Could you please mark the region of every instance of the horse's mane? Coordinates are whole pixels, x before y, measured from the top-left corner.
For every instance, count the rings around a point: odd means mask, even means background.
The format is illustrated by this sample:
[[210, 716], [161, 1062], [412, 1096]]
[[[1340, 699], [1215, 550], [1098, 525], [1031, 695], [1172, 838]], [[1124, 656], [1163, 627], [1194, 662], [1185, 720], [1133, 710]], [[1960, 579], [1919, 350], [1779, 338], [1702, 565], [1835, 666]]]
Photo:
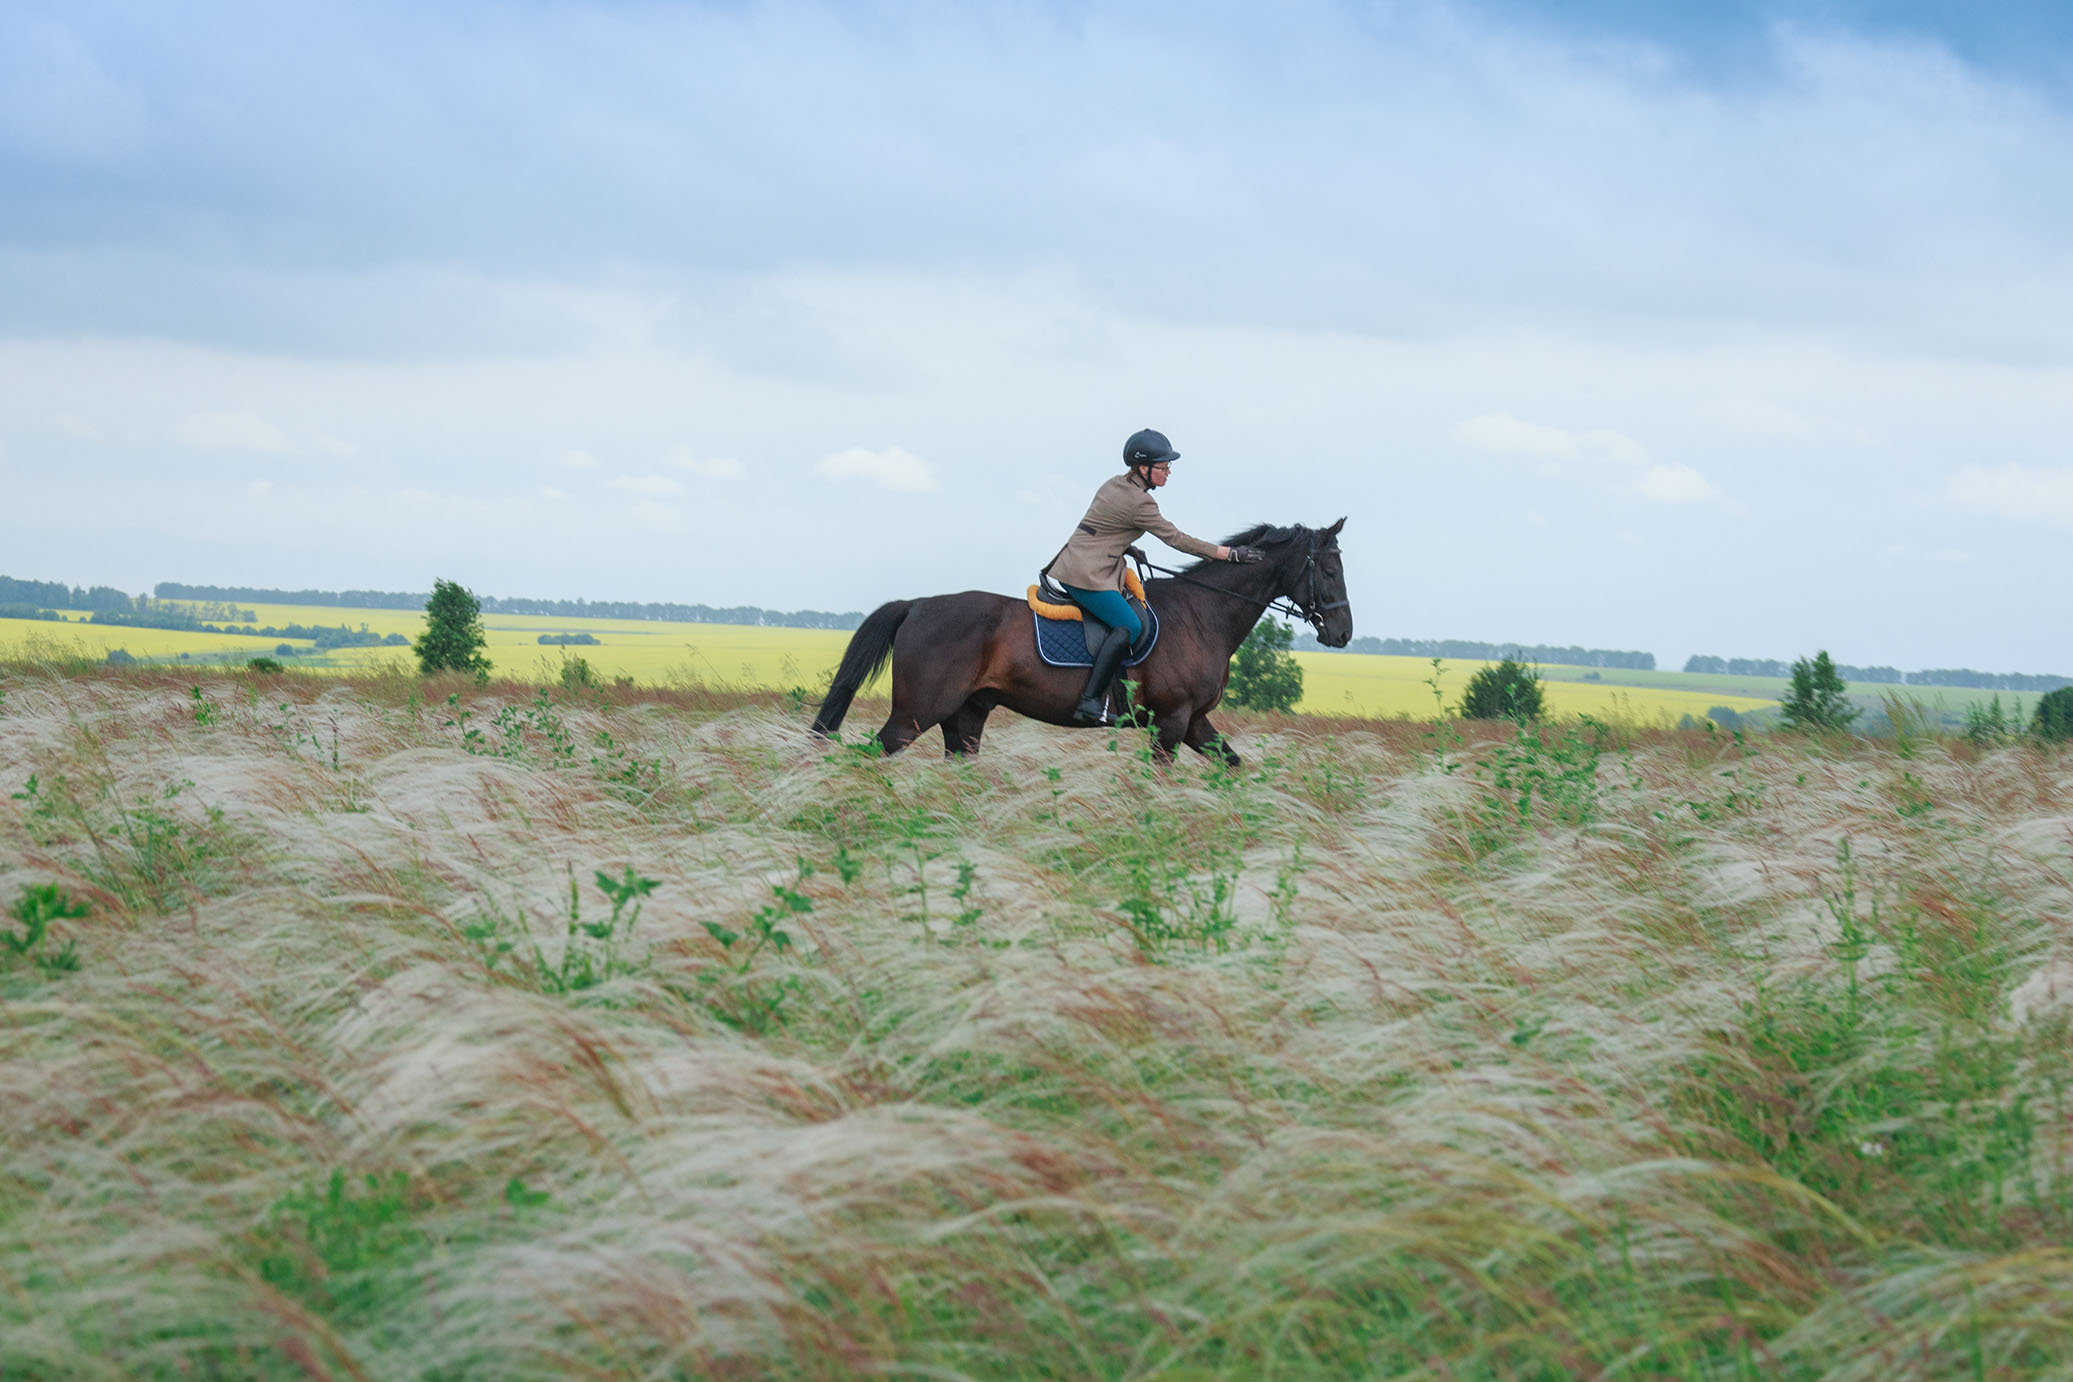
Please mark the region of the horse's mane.
[[[1308, 534], [1309, 530], [1302, 525], [1279, 526], [1265, 523], [1260, 523], [1222, 539], [1220, 545], [1230, 547], [1242, 545], [1265, 547], [1278, 546], [1295, 540]], [[1181, 571], [1190, 572], [1209, 565], [1220, 566], [1224, 564], [1213, 558], [1199, 558]]]

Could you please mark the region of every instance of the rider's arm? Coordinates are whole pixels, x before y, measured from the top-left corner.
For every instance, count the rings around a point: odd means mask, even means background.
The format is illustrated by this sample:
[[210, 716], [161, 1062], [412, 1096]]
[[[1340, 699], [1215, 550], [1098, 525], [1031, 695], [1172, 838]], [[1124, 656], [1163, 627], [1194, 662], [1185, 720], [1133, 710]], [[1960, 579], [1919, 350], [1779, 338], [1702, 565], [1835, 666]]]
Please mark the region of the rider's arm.
[[1172, 548], [1195, 556], [1218, 560], [1228, 560], [1229, 549], [1191, 536], [1164, 518], [1154, 498], [1147, 492], [1142, 495], [1136, 520], [1144, 529]]

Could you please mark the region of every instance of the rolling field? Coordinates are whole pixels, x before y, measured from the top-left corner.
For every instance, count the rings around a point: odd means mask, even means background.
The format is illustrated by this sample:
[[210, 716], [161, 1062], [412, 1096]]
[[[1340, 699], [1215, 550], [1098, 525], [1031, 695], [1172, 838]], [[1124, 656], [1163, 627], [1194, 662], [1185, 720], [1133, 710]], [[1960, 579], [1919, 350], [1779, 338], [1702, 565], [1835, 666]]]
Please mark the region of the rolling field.
[[0, 1376], [30, 1378], [1408, 1378], [2059, 1379], [2073, 1372], [2073, 754], [2051, 748], [1642, 731], [1229, 716], [1243, 770], [1152, 761], [1129, 734], [1057, 731], [1001, 716], [977, 760], [876, 756], [811, 739], [799, 711], [714, 693], [498, 694], [446, 683], [137, 669], [63, 676], [20, 663], [0, 667]]
[[[850, 634], [840, 631], [668, 623], [658, 621], [558, 619], [520, 615], [486, 615], [483, 620], [491, 659], [500, 675], [550, 684], [558, 679], [563, 649], [538, 645], [541, 634], [590, 633], [600, 644], [567, 648], [605, 679], [630, 676], [639, 686], [698, 686], [747, 690], [824, 690]], [[1376, 718], [1431, 716], [1431, 664], [1424, 659], [1300, 652], [1305, 675], [1304, 713]], [[96, 661], [117, 647], [145, 659], [242, 659], [273, 652], [276, 640], [167, 631], [0, 619], [0, 658], [43, 647], [46, 656], [75, 646], [78, 654]], [[1701, 718], [1712, 705], [1755, 711], [1776, 704], [1770, 700], [1663, 686], [1631, 687], [1550, 679], [1546, 689], [1552, 711], [1641, 724], [1672, 724], [1685, 714]], [[422, 629], [422, 616], [416, 612], [311, 606], [253, 605], [260, 626], [345, 626], [412, 638]], [[408, 649], [393, 647], [345, 648], [298, 659], [297, 666], [368, 672], [385, 665], [410, 668]], [[1479, 662], [1448, 662], [1441, 685], [1450, 704], [1457, 701]], [[1547, 669], [1556, 676], [1584, 669]]]

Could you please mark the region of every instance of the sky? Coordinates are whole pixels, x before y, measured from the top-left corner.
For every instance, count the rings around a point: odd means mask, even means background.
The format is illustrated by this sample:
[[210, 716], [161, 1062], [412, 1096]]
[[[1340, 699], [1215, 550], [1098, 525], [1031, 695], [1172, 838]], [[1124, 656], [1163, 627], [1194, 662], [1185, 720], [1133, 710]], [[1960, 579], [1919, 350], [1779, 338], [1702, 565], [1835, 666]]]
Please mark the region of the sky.
[[317, 0], [0, 0], [0, 575], [147, 591], [156, 583], [417, 590], [454, 578], [485, 594], [866, 611], [885, 600], [973, 588], [1019, 593], [1065, 538], [1135, 429], [1162, 429], [1182, 455], [1161, 506], [1183, 530], [1213, 540], [1257, 522], [1324, 524], [1341, 517], [1356, 635], [1462, 638], [1738, 656], [2073, 674], [2061, 605], [2073, 508], [2073, 5], [1466, 2], [884, 4]]

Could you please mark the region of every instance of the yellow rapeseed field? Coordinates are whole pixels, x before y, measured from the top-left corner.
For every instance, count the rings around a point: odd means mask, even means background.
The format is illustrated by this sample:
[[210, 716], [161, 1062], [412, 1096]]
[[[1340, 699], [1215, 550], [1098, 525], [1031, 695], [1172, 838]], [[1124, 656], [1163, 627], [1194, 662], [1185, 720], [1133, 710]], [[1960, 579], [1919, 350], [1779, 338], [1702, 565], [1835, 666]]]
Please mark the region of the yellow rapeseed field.
[[[1429, 658], [1327, 653], [1295, 653], [1304, 673], [1304, 694], [1299, 710], [1316, 714], [1338, 714], [1374, 718], [1433, 719], [1438, 712], [1431, 680], [1435, 671]], [[1776, 707], [1773, 700], [1680, 690], [1550, 680], [1543, 682], [1548, 709], [1559, 717], [1580, 714], [1637, 725], [1677, 722], [1684, 714], [1702, 718], [1710, 707], [1725, 705], [1740, 712]], [[1440, 696], [1450, 714], [1457, 709], [1470, 678], [1488, 662], [1445, 659], [1440, 672]], [[1543, 668], [1544, 673], [1574, 670]]]
[[[488, 655], [500, 675], [540, 682], [557, 681], [565, 658], [582, 657], [599, 679], [630, 677], [639, 685], [695, 685], [742, 690], [824, 690], [851, 635], [846, 631], [494, 614], [483, 616]], [[1328, 653], [1298, 653], [1305, 677], [1303, 712], [1376, 718], [1431, 718], [1436, 711], [1428, 659]], [[0, 656], [103, 658], [117, 647], [140, 659], [240, 659], [272, 653], [279, 640], [98, 625], [0, 619]], [[1664, 689], [1549, 680], [1545, 686], [1550, 709], [1560, 715], [1584, 714], [1636, 724], [1674, 723], [1686, 713], [1698, 717], [1717, 704], [1748, 711], [1772, 706], [1771, 700]], [[424, 623], [420, 612], [321, 606], [249, 605], [260, 626], [340, 626], [414, 639]], [[412, 666], [408, 648], [376, 645], [302, 657], [297, 664], [316, 670]], [[1441, 672], [1441, 693], [1451, 712], [1480, 662], [1448, 661]], [[588, 633], [600, 642], [564, 648], [539, 644], [541, 634]], [[884, 695], [884, 678], [873, 689]]]

